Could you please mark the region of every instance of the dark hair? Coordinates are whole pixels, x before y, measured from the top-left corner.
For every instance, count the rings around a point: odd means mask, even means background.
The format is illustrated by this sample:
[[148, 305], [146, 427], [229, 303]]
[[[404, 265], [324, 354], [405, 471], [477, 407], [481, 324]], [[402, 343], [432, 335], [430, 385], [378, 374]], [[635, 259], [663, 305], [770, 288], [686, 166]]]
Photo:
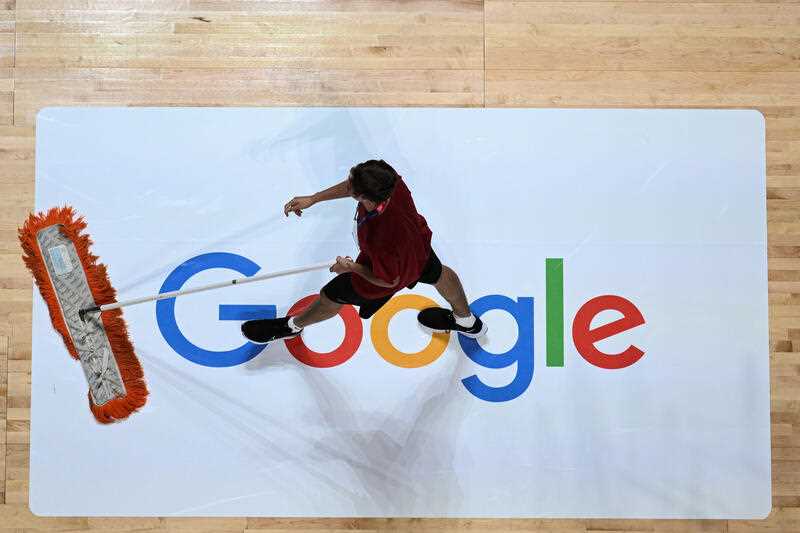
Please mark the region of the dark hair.
[[391, 195], [393, 191], [397, 180], [400, 176], [390, 165], [383, 160], [369, 160], [356, 165], [351, 170], [351, 185], [354, 195], [358, 196], [362, 196], [374, 202], [382, 202], [388, 199]]

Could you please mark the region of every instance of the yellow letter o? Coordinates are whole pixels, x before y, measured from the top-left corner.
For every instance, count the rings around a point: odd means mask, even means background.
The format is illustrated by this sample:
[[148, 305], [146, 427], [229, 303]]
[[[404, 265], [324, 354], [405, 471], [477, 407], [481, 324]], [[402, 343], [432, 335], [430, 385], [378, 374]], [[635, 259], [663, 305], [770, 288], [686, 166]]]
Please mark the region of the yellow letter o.
[[390, 320], [401, 310], [410, 309], [422, 310], [431, 307], [437, 306], [436, 302], [426, 297], [410, 294], [395, 296], [381, 308], [372, 318], [370, 333], [373, 345], [378, 354], [388, 362], [394, 365], [405, 368], [418, 368], [429, 364], [438, 359], [447, 347], [449, 340], [449, 333], [434, 333], [429, 344], [419, 352], [413, 353], [406, 353], [399, 350], [391, 343], [388, 332]]

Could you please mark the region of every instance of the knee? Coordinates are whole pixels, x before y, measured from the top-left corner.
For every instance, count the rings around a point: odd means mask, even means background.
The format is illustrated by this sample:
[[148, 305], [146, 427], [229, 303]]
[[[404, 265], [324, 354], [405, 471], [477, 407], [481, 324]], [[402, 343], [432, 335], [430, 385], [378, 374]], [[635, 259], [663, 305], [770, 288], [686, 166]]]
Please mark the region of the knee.
[[328, 298], [324, 291], [320, 291], [319, 296], [318, 303], [323, 309], [338, 310], [342, 305]]
[[446, 265], [442, 265], [442, 270], [438, 281], [437, 281], [436, 285], [443, 284], [447, 284], [451, 283], [456, 276], [455, 272]]

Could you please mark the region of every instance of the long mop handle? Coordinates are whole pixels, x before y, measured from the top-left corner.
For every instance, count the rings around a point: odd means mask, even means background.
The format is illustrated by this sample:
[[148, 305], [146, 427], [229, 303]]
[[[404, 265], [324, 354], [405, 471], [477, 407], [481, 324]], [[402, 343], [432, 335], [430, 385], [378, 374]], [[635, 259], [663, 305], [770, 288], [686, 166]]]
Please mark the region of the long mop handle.
[[156, 301], [225, 287], [233, 285], [239, 285], [249, 283], [295, 274], [330, 268], [336, 261], [329, 261], [327, 262], [273, 272], [250, 277], [244, 277], [222, 282], [176, 291], [161, 293], [156, 295], [132, 299], [129, 300], [82, 309], [78, 312], [80, 316], [84, 321], [86, 313], [101, 312], [120, 308], [152, 301]]

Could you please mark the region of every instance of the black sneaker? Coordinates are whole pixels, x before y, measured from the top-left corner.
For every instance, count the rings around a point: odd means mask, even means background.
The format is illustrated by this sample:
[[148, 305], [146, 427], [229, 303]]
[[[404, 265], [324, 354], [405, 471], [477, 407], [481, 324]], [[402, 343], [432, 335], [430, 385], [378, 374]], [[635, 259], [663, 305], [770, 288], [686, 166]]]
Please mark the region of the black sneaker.
[[241, 327], [242, 334], [250, 341], [257, 344], [266, 344], [275, 340], [296, 337], [302, 332], [302, 329], [298, 331], [293, 331], [288, 325], [289, 316], [284, 318], [272, 319], [251, 320], [243, 323]]
[[472, 327], [468, 328], [458, 325], [452, 311], [442, 308], [436, 307], [422, 310], [418, 315], [418, 322], [427, 329], [438, 332], [444, 332], [455, 331], [465, 336], [472, 338], [479, 338], [486, 334], [488, 330], [487, 326], [482, 322], [480, 318], [475, 317], [475, 322]]

